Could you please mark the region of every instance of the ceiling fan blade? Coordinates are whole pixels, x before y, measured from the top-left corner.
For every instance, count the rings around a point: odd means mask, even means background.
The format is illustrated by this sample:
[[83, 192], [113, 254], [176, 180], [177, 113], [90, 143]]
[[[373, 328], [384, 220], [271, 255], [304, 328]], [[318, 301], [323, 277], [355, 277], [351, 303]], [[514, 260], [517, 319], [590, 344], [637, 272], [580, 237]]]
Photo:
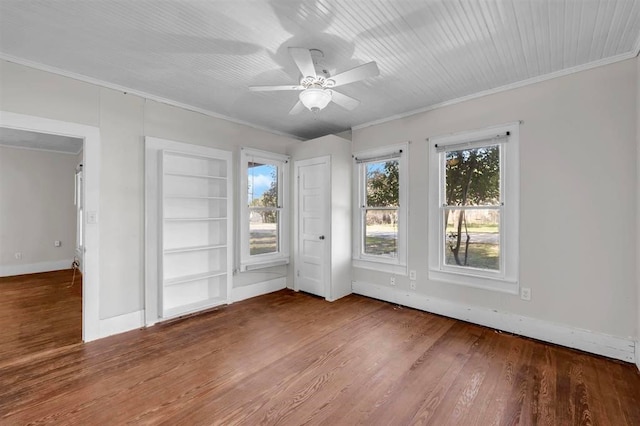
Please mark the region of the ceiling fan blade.
[[304, 87], [299, 85], [281, 85], [279, 86], [249, 86], [249, 90], [252, 91], [279, 91], [300, 90], [304, 90]]
[[343, 94], [332, 89], [332, 101], [344, 108], [348, 110], [352, 110], [356, 108], [360, 103], [360, 101], [356, 99]]
[[290, 115], [294, 115], [299, 113], [303, 111], [305, 108], [301, 101], [298, 101], [292, 108], [289, 112]]
[[335, 82], [334, 87], [336, 87], [379, 75], [379, 70], [377, 66], [376, 62], [373, 61], [356, 67], [344, 72], [338, 74], [329, 78]]
[[311, 54], [309, 50], [304, 48], [289, 47], [289, 52], [300, 71], [303, 77], [317, 77]]

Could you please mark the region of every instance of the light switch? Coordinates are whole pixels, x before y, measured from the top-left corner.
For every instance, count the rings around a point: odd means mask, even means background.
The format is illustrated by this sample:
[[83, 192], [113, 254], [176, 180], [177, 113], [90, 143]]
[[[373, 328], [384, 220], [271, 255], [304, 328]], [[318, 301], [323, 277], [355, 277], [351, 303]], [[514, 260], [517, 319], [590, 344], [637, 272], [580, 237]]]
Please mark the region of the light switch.
[[57, 247], [61, 247], [61, 241], [59, 240], [55, 240], [54, 242], [54, 246]]
[[97, 216], [97, 212], [93, 211], [89, 211], [88, 213], [87, 211], [87, 223], [90, 224], [97, 224], [98, 219]]

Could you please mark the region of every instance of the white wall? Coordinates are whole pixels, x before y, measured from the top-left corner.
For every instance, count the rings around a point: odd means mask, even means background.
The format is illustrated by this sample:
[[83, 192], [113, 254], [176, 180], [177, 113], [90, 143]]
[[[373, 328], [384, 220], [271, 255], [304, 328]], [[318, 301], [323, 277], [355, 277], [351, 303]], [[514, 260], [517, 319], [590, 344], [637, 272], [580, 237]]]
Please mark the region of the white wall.
[[637, 298], [637, 316], [636, 339], [636, 364], [640, 370], [640, 57], [636, 59], [637, 79], [636, 115], [637, 144], [636, 147], [636, 170], [637, 174], [636, 189], [636, 236], [636, 258], [635, 262], [636, 266]]
[[[638, 180], [637, 174], [636, 93], [638, 77], [634, 59], [507, 91], [353, 131], [353, 151], [411, 140], [409, 196], [411, 205], [409, 224], [409, 269], [418, 270], [418, 293], [457, 303], [493, 309], [626, 338], [637, 336], [638, 319], [636, 235], [637, 219], [636, 203]], [[520, 284], [532, 288], [532, 301], [526, 302], [516, 296], [427, 280], [427, 229], [423, 213], [427, 211], [427, 137], [524, 120], [520, 133], [521, 153]], [[388, 286], [389, 274], [354, 268], [353, 280]], [[402, 289], [409, 290], [407, 277], [398, 277], [397, 284]]]
[[[34, 265], [45, 263], [53, 265], [60, 261], [70, 268], [75, 252], [76, 219], [74, 201], [74, 176], [77, 159], [75, 155], [0, 146], [0, 270], [15, 271], [26, 273], [34, 269], [43, 270]], [[54, 247], [54, 240], [61, 240], [61, 247]], [[14, 258], [17, 251], [23, 255], [21, 259]], [[60, 265], [53, 269], [63, 269]]]
[[[636, 125], [640, 120], [636, 97], [640, 98], [640, 72], [637, 58], [362, 129], [353, 130], [353, 151], [411, 140], [410, 175], [410, 195], [412, 211], [427, 211], [426, 148], [425, 137], [519, 120], [526, 121], [521, 129], [521, 285], [533, 288], [531, 303], [514, 296], [426, 281], [426, 228], [418, 214], [409, 216], [409, 267], [418, 271], [419, 293], [462, 303], [496, 309], [618, 336], [640, 338], [640, 291], [638, 246], [640, 238], [638, 219], [640, 130]], [[100, 127], [102, 139], [100, 229], [101, 319], [134, 312], [143, 308], [143, 135], [234, 150], [236, 169], [239, 145], [285, 153], [295, 140], [136, 97], [1, 60], [0, 65], [0, 110], [15, 112]], [[287, 274], [286, 266], [236, 277], [237, 286]], [[353, 279], [387, 286], [389, 275], [355, 268]], [[407, 277], [398, 277], [398, 286], [408, 289]]]
[[[239, 146], [247, 146], [284, 153], [295, 140], [212, 117], [140, 98], [120, 92], [4, 61], [0, 61], [0, 110], [49, 118], [100, 127], [101, 136], [101, 176], [99, 224], [100, 234], [100, 318], [105, 319], [139, 311], [144, 308], [143, 295], [144, 248], [143, 140], [145, 135], [234, 151], [234, 166], [237, 171]], [[262, 281], [287, 274], [287, 267], [236, 276], [233, 282], [238, 285]]]
[[[330, 300], [335, 300], [351, 293], [351, 205], [352, 201], [351, 192], [352, 161], [351, 152], [351, 144], [349, 140], [333, 135], [322, 137], [291, 145], [290, 150], [292, 161], [309, 159], [321, 156], [329, 155], [331, 159], [331, 227], [329, 239], [331, 244], [331, 294], [325, 297]], [[298, 219], [292, 216], [291, 232], [292, 236], [291, 247], [295, 247], [295, 234], [293, 221]], [[289, 283], [293, 284], [293, 268], [291, 268]], [[292, 179], [296, 178], [292, 163]], [[296, 200], [295, 195], [292, 191], [291, 200]], [[293, 191], [296, 185], [291, 185]]]

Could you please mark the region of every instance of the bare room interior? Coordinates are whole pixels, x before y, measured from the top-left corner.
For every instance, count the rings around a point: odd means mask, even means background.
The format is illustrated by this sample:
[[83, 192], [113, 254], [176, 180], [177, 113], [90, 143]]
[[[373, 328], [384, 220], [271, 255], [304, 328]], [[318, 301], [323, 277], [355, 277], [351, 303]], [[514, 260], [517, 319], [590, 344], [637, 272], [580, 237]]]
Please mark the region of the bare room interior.
[[0, 424], [330, 424], [339, 425], [640, 424], [640, 0], [438, 1], [399, 0], [132, 1], [0, 0]]

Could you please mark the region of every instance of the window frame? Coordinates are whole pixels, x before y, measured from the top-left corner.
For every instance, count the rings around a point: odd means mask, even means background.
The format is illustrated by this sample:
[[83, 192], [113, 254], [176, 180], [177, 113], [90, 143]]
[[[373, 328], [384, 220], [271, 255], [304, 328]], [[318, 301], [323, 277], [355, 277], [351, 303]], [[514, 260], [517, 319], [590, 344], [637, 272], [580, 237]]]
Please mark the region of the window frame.
[[[429, 249], [428, 258], [429, 268], [428, 275], [430, 280], [438, 281], [515, 294], [519, 293], [519, 122], [515, 122], [486, 128], [429, 138], [429, 178], [428, 239]], [[500, 145], [500, 202], [498, 208], [500, 215], [500, 270], [496, 271], [445, 264], [446, 236], [442, 231], [444, 224], [446, 169], [444, 164], [446, 153], [454, 150], [438, 152], [436, 147], [457, 145], [469, 143], [469, 148]], [[497, 135], [509, 133], [507, 137], [493, 140]]]
[[[408, 194], [408, 166], [409, 144], [405, 143], [357, 152], [353, 156], [353, 195], [353, 218], [354, 240], [352, 258], [352, 267], [369, 269], [401, 275], [407, 275], [407, 236], [409, 203]], [[365, 223], [366, 203], [366, 164], [373, 162], [380, 158], [388, 156], [388, 160], [397, 159], [399, 171], [398, 180], [399, 178], [398, 232], [397, 243], [398, 255], [394, 257], [366, 254], [364, 252]]]
[[[290, 156], [249, 148], [241, 148], [240, 153], [240, 225], [240, 270], [244, 271], [288, 264], [290, 260], [289, 239], [289, 212]], [[250, 212], [248, 190], [248, 163], [251, 161], [277, 166], [278, 192], [278, 204], [275, 209], [278, 213], [278, 252], [250, 255], [250, 233], [249, 222]]]

